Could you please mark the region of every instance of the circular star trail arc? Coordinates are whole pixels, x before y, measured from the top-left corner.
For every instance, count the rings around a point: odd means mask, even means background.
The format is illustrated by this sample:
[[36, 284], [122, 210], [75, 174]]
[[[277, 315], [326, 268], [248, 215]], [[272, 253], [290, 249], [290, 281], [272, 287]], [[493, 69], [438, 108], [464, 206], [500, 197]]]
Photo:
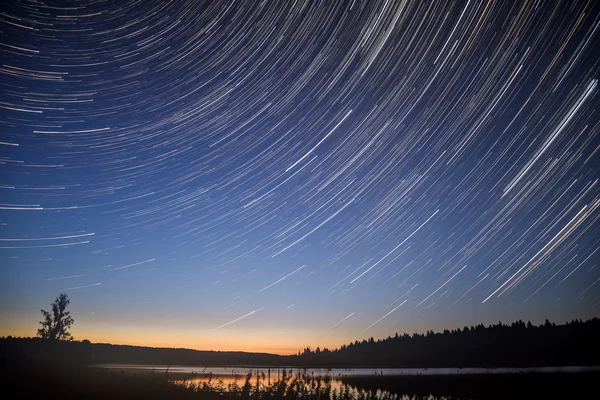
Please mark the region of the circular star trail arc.
[[[598, 263], [600, 203], [599, 135], [600, 9], [597, 2], [469, 1], [266, 2], [126, 1], [35, 2], [22, 0], [8, 3], [0, 16], [2, 60], [0, 74], [1, 223], [0, 251], [5, 265], [3, 287], [12, 282], [21, 294], [51, 293], [66, 286], [101, 302], [122, 290], [139, 299], [154, 293], [176, 293], [191, 300], [208, 292], [217, 309], [228, 308], [232, 318], [216, 318], [212, 326], [232, 328], [275, 308], [283, 315], [309, 313], [315, 302], [332, 302], [318, 311], [330, 317], [317, 331], [357, 324], [354, 332], [388, 323], [385, 304], [415, 320], [451, 309], [483, 313], [494, 301], [502, 307], [545, 299], [540, 312], [552, 313], [549, 300], [566, 299], [574, 310], [595, 308], [600, 291]], [[340, 306], [348, 298], [359, 299], [360, 307], [351, 309]], [[368, 301], [375, 291], [381, 299]]]

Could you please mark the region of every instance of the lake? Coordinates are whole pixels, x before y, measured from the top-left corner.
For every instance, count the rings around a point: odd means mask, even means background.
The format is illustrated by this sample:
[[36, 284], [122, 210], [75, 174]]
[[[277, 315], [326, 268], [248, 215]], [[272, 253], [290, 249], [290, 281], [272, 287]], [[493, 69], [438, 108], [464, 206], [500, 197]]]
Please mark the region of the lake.
[[567, 367], [521, 368], [408, 368], [404, 369], [342, 368], [324, 369], [314, 368], [271, 368], [243, 366], [224, 367], [146, 365], [122, 364], [100, 364], [92, 367], [132, 373], [167, 375], [175, 382], [180, 383], [199, 385], [214, 391], [226, 391], [234, 387], [243, 386], [247, 375], [252, 374], [251, 382], [254, 388], [258, 384], [261, 389], [267, 388], [281, 378], [285, 369], [287, 373], [297, 377], [308, 386], [316, 382], [320, 385], [329, 385], [334, 399], [333, 390], [338, 395], [346, 390], [356, 399], [361, 399], [361, 392], [365, 398], [408, 399], [450, 400], [455, 399], [485, 400], [510, 398], [537, 399], [562, 399], [578, 397], [598, 391], [596, 383], [600, 380], [600, 366], [586, 367], [573, 366]]

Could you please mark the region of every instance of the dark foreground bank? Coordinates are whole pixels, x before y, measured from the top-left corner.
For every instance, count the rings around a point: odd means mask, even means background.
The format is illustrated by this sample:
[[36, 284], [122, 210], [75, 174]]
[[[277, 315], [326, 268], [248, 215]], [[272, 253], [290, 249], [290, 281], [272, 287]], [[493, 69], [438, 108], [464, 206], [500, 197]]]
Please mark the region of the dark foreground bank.
[[341, 380], [350, 387], [370, 393], [378, 391], [383, 391], [391, 393], [406, 394], [418, 398], [427, 398], [431, 395], [436, 399], [456, 399], [487, 400], [514, 399], [561, 399], [596, 398], [600, 390], [600, 372], [580, 372], [578, 373], [537, 373], [503, 374], [453, 375], [436, 375], [379, 377], [349, 377]]

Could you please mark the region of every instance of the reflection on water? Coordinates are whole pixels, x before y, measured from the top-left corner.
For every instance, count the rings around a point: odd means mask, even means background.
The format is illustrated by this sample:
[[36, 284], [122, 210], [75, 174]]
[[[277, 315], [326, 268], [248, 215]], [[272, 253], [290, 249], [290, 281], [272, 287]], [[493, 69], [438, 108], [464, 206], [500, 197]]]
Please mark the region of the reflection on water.
[[383, 400], [451, 400], [451, 397], [436, 397], [432, 395], [419, 396], [402, 393], [396, 393], [380, 389], [366, 390], [347, 384], [340, 378], [324, 377], [298, 372], [294, 375], [283, 371], [277, 377], [275, 374], [271, 377], [260, 372], [256, 374], [249, 373], [243, 378], [236, 374], [223, 375], [211, 374], [193, 375], [187, 378], [179, 379], [173, 379], [174, 383], [185, 386], [192, 387], [201, 392], [234, 393], [242, 393], [246, 386], [249, 393], [256, 393], [255, 398], [268, 398], [278, 392], [285, 393], [286, 397], [294, 399], [303, 398], [322, 400], [366, 400], [372, 399]]
[[534, 399], [560, 399], [581, 397], [597, 389], [595, 384], [600, 379], [600, 367], [578, 367], [519, 369], [350, 369], [289, 369], [277, 368], [158, 366], [124, 365], [97, 365], [97, 367], [165, 377], [177, 384], [193, 387], [196, 391], [206, 393], [230, 393], [235, 399], [254, 400], [272, 400], [285, 398], [299, 400], [449, 400]]
[[[205, 384], [209, 385], [219, 391], [229, 391], [232, 387], [239, 386], [243, 386], [245, 382], [245, 376], [226, 375], [208, 374], [209, 375], [195, 376], [179, 379], [173, 379], [177, 383], [192, 384], [197, 386], [201, 386]], [[322, 381], [322, 385], [327, 383], [330, 385], [331, 391], [336, 390], [336, 393], [343, 391], [344, 385], [341, 379], [333, 378], [328, 380], [324, 379]], [[262, 388], [266, 388], [279, 381], [278, 376], [276, 374], [272, 375], [270, 381], [268, 375], [263, 378], [259, 374], [258, 385]], [[257, 380], [255, 373], [250, 381], [254, 389], [256, 388]], [[309, 382], [314, 379], [316, 382], [317, 378], [308, 378], [301, 381]], [[356, 394], [357, 390], [350, 387], [349, 390]]]

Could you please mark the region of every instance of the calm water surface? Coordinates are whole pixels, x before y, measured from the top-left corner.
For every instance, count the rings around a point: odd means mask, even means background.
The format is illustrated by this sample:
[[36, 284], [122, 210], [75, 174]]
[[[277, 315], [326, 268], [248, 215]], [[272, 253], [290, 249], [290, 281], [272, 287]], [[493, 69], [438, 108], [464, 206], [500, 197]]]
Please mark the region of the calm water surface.
[[356, 400], [361, 392], [398, 400], [426, 399], [431, 400], [444, 400], [465, 399], [480, 400], [513, 398], [536, 399], [562, 399], [573, 398], [577, 391], [587, 394], [586, 386], [593, 388], [600, 377], [600, 366], [590, 367], [498, 368], [425, 368], [385, 369], [359, 368], [355, 369], [279, 368], [179, 366], [120, 364], [100, 364], [92, 367], [139, 373], [168, 374], [175, 382], [199, 385], [207, 383], [216, 391], [226, 391], [230, 385], [243, 386], [248, 374], [252, 374], [251, 383], [255, 386], [258, 378], [261, 387], [275, 383], [282, 375], [284, 370], [293, 376], [299, 375], [307, 382], [311, 380], [320, 380], [323, 386], [328, 382], [338, 394], [347, 388]]

